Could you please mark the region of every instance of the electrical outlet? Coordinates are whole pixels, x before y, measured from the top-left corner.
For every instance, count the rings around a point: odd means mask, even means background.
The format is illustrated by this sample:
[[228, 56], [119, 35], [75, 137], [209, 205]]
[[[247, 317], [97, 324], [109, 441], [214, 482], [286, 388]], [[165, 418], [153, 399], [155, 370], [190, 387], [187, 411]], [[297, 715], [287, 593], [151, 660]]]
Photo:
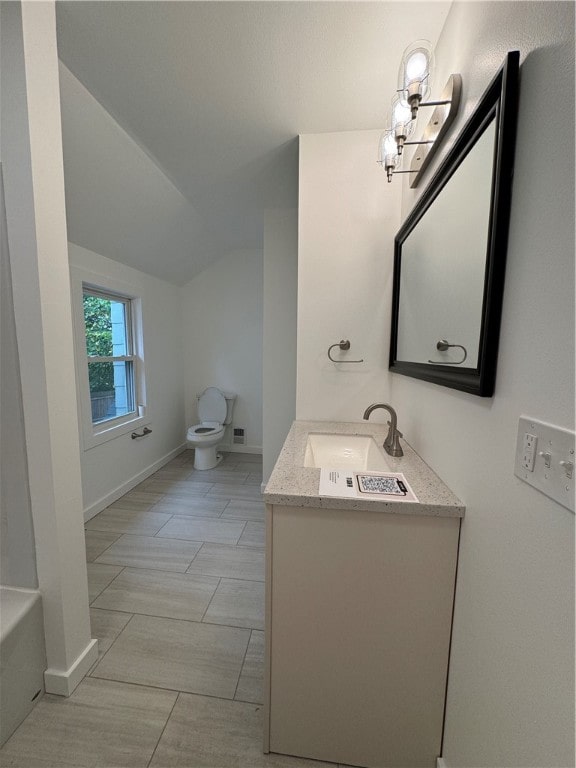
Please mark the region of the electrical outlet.
[[575, 507], [575, 432], [524, 416], [519, 421], [516, 449], [515, 475], [573, 512]]
[[525, 433], [523, 441], [522, 464], [522, 467], [530, 472], [534, 471], [536, 448], [538, 440], [536, 435]]

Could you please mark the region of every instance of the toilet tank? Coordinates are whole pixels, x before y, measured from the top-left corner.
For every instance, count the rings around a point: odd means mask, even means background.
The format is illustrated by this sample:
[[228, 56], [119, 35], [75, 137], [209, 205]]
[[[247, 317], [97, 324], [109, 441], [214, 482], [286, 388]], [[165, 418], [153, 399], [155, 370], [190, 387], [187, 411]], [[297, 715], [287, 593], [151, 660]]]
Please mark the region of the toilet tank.
[[236, 398], [236, 394], [222, 391], [222, 393], [226, 401], [227, 409], [226, 417], [224, 423], [226, 426], [232, 422], [233, 411], [234, 405]]

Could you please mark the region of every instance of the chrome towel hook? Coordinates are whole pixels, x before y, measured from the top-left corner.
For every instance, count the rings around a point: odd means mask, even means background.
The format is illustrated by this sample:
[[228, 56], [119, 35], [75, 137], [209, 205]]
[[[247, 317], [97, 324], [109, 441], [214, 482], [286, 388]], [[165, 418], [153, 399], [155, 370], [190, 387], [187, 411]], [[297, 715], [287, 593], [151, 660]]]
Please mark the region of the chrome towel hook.
[[145, 426], [141, 434], [134, 432], [130, 435], [133, 440], [135, 439], [144, 437], [152, 433], [152, 429], [148, 428], [150, 427]]
[[339, 342], [331, 345], [328, 349], [328, 357], [332, 362], [340, 364], [345, 363], [361, 363], [365, 361], [363, 359], [357, 360], [338, 360], [332, 357], [331, 350], [338, 346], [341, 351], [346, 351], [350, 349], [351, 345], [349, 340], [342, 340]]
[[436, 347], [439, 351], [445, 351], [449, 348], [454, 348], [452, 347], [460, 348], [463, 352], [463, 356], [462, 360], [456, 361], [440, 361], [428, 360], [429, 363], [447, 365], [460, 365], [466, 361], [467, 357], [467, 352], [466, 348], [462, 345], [449, 343], [446, 339], [442, 339], [437, 342]]

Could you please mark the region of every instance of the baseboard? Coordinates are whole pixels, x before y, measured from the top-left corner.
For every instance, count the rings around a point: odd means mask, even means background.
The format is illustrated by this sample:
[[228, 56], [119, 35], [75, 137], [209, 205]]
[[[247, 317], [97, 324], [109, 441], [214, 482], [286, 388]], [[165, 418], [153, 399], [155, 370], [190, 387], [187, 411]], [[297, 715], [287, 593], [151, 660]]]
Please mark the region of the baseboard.
[[88, 521], [104, 509], [127, 493], [144, 480], [185, 450], [187, 445], [183, 444], [178, 447], [161, 458], [98, 500], [84, 510], [84, 522]]
[[72, 694], [75, 689], [88, 672], [98, 658], [98, 639], [92, 639], [76, 660], [68, 669], [63, 671], [51, 669], [47, 669], [44, 673], [45, 689], [47, 693], [68, 697]]
[[220, 444], [217, 449], [225, 452], [240, 453], [246, 453], [257, 454], [262, 455], [262, 446], [251, 446], [232, 444]]
[[444, 759], [441, 757], [437, 757], [436, 764], [436, 768], [448, 768], [448, 766]]

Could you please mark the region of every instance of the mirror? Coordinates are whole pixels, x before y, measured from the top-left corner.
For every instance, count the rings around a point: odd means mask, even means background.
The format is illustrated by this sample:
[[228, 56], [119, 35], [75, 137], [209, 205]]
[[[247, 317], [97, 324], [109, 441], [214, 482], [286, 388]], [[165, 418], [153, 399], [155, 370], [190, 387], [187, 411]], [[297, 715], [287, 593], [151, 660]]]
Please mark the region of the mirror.
[[483, 396], [491, 396], [494, 390], [509, 217], [517, 105], [519, 53], [512, 51], [480, 101], [478, 106], [397, 235], [395, 241], [395, 253], [390, 371], [430, 381]]

